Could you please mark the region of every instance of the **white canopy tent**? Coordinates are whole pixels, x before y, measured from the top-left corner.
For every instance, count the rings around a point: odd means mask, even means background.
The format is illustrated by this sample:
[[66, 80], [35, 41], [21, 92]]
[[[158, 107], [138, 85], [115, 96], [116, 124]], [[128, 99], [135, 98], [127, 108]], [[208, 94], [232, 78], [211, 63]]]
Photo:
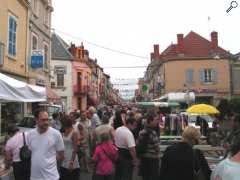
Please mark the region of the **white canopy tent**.
[[47, 97], [46, 92], [46, 87], [34, 86], [21, 81], [15, 79], [0, 73], [0, 101], [20, 102], [37, 102], [46, 101]]
[[160, 97], [160, 98], [155, 99], [153, 100], [157, 102], [159, 101], [174, 102], [194, 102], [195, 100], [195, 93], [193, 92], [186, 93], [180, 92], [176, 92], [178, 93], [169, 93], [165, 95]]
[[15, 79], [0, 73], [0, 133], [1, 131], [1, 102], [39, 102], [46, 101], [47, 99], [46, 87], [34, 86], [21, 81]]

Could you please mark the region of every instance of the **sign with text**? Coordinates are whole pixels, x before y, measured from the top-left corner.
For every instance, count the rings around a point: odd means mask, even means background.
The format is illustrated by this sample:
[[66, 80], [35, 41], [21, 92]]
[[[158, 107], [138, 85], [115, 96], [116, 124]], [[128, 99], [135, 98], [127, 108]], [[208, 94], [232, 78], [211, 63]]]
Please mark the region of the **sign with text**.
[[42, 50], [32, 50], [31, 61], [31, 68], [35, 69], [39, 68], [43, 68], [44, 58], [44, 51]]

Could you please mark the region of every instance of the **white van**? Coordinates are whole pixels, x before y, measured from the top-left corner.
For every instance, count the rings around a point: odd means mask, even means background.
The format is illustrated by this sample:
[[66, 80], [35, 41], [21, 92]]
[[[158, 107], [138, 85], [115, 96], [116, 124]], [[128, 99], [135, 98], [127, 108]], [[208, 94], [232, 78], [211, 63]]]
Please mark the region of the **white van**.
[[199, 128], [201, 127], [196, 125], [197, 117], [199, 116], [207, 121], [210, 129], [214, 127], [213, 126], [214, 118], [211, 116], [207, 114], [193, 114], [185, 112], [182, 112], [181, 115], [186, 115], [188, 118], [188, 122], [189, 126], [193, 126], [193, 127], [201, 129]]

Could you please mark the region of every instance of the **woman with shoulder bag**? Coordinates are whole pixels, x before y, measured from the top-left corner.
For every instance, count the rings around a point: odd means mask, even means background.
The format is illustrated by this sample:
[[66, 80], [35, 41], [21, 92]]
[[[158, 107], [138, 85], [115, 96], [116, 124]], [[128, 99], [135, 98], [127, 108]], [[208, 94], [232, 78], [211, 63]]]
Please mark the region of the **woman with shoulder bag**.
[[187, 127], [184, 131], [182, 137], [183, 137], [182, 142], [179, 143], [175, 145], [168, 147], [163, 156], [162, 161], [160, 173], [160, 179], [163, 180], [210, 180], [211, 171], [205, 158], [202, 152], [198, 149], [194, 150], [193, 146], [198, 144], [200, 140], [200, 133], [196, 128], [192, 127]]
[[[13, 167], [13, 171], [15, 179], [16, 180], [30, 180], [31, 162], [30, 156], [30, 152], [27, 147], [26, 144], [25, 133], [20, 133], [18, 128], [14, 125], [12, 125], [8, 127], [8, 134], [10, 137], [10, 138], [7, 142], [5, 148], [5, 160], [8, 167], [11, 163]], [[29, 152], [24, 152], [24, 150], [26, 150]]]

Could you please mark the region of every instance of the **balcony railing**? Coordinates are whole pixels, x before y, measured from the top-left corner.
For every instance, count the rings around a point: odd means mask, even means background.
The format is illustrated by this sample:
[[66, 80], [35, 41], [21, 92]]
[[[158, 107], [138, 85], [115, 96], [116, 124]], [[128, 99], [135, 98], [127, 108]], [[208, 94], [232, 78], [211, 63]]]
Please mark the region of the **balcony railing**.
[[74, 94], [87, 94], [90, 90], [90, 86], [85, 85], [83, 86], [75, 85], [73, 91], [74, 89]]

